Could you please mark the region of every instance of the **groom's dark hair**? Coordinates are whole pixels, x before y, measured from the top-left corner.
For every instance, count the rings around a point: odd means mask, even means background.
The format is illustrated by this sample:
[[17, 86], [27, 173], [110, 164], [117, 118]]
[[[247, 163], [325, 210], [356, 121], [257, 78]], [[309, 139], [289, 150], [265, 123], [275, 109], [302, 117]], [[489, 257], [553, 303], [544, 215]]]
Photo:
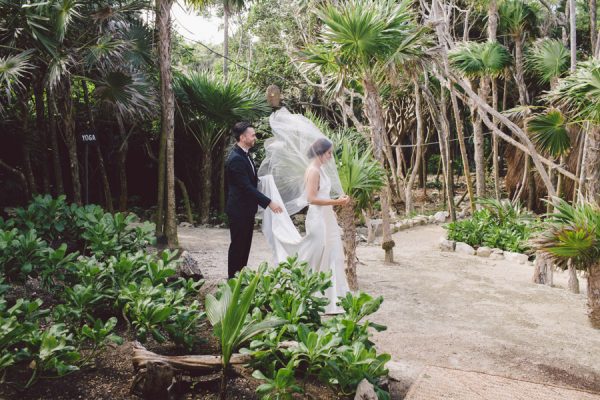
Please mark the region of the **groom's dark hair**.
[[242, 122], [237, 122], [232, 128], [231, 130], [234, 137], [236, 141], [240, 141], [240, 136], [249, 128], [254, 128], [250, 122], [244, 121], [240, 121]]

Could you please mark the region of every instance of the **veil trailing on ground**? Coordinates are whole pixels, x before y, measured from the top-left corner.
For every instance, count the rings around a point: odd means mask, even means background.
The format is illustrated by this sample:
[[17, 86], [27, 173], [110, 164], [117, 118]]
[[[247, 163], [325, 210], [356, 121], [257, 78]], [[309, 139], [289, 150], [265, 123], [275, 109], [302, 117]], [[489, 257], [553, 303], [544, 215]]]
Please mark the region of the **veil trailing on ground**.
[[[298, 212], [308, 205], [305, 194], [305, 184], [304, 179], [306, 170], [310, 163], [308, 152], [312, 144], [318, 139], [326, 137], [309, 119], [299, 114], [291, 114], [285, 107], [271, 114], [269, 121], [274, 136], [266, 140], [264, 145], [266, 156], [259, 169], [258, 174], [262, 181], [271, 175], [288, 214], [292, 215]], [[331, 181], [331, 198], [339, 197], [343, 192], [335, 163], [332, 161], [322, 166], [323, 171]]]

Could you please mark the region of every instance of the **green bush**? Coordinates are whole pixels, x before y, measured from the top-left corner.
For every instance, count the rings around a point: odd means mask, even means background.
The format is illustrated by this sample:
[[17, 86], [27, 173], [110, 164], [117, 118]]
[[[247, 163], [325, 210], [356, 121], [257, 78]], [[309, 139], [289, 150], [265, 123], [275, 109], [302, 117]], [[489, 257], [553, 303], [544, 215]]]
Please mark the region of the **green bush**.
[[485, 208], [475, 211], [472, 217], [467, 219], [450, 223], [445, 226], [448, 231], [448, 239], [466, 243], [475, 247], [483, 246], [516, 252], [527, 252], [529, 248], [528, 241], [537, 227], [537, 222], [530, 213], [518, 206], [514, 206], [507, 202], [501, 202], [490, 198], [479, 202]]
[[[352, 395], [361, 380], [365, 379], [374, 384], [380, 399], [390, 398], [382, 388], [387, 371], [384, 366], [391, 357], [386, 354], [378, 355], [370, 339], [372, 329], [385, 330], [384, 326], [367, 321], [367, 317], [378, 310], [383, 301], [383, 297], [374, 298], [365, 293], [351, 294], [338, 300], [345, 312], [323, 321], [319, 315], [324, 309], [328, 300], [323, 296], [330, 283], [329, 274], [311, 272], [306, 263], [299, 262], [296, 258], [289, 258], [286, 262], [262, 272], [254, 299], [254, 308], [251, 314], [252, 319], [258, 321], [275, 316], [284, 319], [286, 323], [257, 336], [243, 352], [253, 355], [251, 365], [255, 370], [254, 376], [267, 382], [259, 387], [258, 392], [264, 398], [288, 399], [302, 387], [295, 379], [301, 379], [305, 382], [317, 378], [345, 395]], [[243, 269], [241, 276], [253, 276], [254, 272]], [[288, 371], [296, 371], [295, 376]]]

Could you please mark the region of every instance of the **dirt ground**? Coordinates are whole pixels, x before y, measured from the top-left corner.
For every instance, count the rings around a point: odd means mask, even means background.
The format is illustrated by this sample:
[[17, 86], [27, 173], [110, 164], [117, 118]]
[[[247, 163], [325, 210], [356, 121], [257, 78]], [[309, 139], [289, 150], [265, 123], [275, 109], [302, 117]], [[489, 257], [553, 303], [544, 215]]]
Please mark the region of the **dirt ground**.
[[[565, 290], [567, 277], [565, 273], [555, 273], [555, 287], [536, 285], [531, 282], [533, 266], [516, 264], [505, 260], [493, 260], [454, 253], [446, 253], [438, 251], [438, 242], [445, 232], [441, 226], [428, 225], [395, 234], [395, 265], [383, 265], [383, 252], [378, 245], [361, 245], [357, 251], [360, 262], [358, 273], [360, 289], [374, 295], [384, 295], [384, 303], [372, 320], [388, 326], [387, 331], [375, 334], [374, 339], [380, 351], [390, 353], [399, 366], [408, 386], [426, 364], [487, 373], [536, 382], [566, 386], [600, 393], [600, 332], [588, 324], [586, 313], [585, 279], [580, 279], [582, 294], [576, 295]], [[181, 228], [179, 232], [181, 245], [192, 253], [200, 262], [209, 280], [225, 278], [229, 233], [226, 229]], [[255, 266], [264, 260], [271, 261], [271, 253], [261, 233], [256, 231], [249, 264]]]

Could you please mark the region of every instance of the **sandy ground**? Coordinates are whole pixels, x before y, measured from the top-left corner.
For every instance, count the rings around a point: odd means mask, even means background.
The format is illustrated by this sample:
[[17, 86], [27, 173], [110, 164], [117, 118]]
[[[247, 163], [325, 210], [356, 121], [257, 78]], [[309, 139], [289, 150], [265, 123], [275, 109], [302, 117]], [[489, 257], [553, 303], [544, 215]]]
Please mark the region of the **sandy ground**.
[[[384, 303], [372, 320], [388, 326], [387, 331], [375, 334], [374, 340], [379, 350], [391, 354], [393, 360], [400, 363], [408, 385], [426, 364], [487, 373], [536, 382], [560, 385], [600, 392], [600, 331], [591, 328], [586, 318], [586, 294], [575, 295], [566, 290], [567, 274], [555, 273], [555, 288], [531, 284], [533, 266], [516, 264], [503, 260], [492, 260], [454, 253], [446, 253], [438, 251], [438, 241], [445, 231], [439, 226], [422, 226], [395, 234], [395, 265], [383, 265], [383, 252], [379, 246], [360, 245], [358, 252], [360, 263], [358, 273], [360, 289], [374, 295], [384, 295]], [[197, 258], [210, 281], [225, 278], [229, 231], [221, 229], [195, 228], [179, 228], [180, 244]], [[265, 260], [271, 260], [270, 250], [260, 232], [256, 231], [249, 264], [254, 266]], [[585, 280], [581, 279], [581, 290], [585, 293]]]

